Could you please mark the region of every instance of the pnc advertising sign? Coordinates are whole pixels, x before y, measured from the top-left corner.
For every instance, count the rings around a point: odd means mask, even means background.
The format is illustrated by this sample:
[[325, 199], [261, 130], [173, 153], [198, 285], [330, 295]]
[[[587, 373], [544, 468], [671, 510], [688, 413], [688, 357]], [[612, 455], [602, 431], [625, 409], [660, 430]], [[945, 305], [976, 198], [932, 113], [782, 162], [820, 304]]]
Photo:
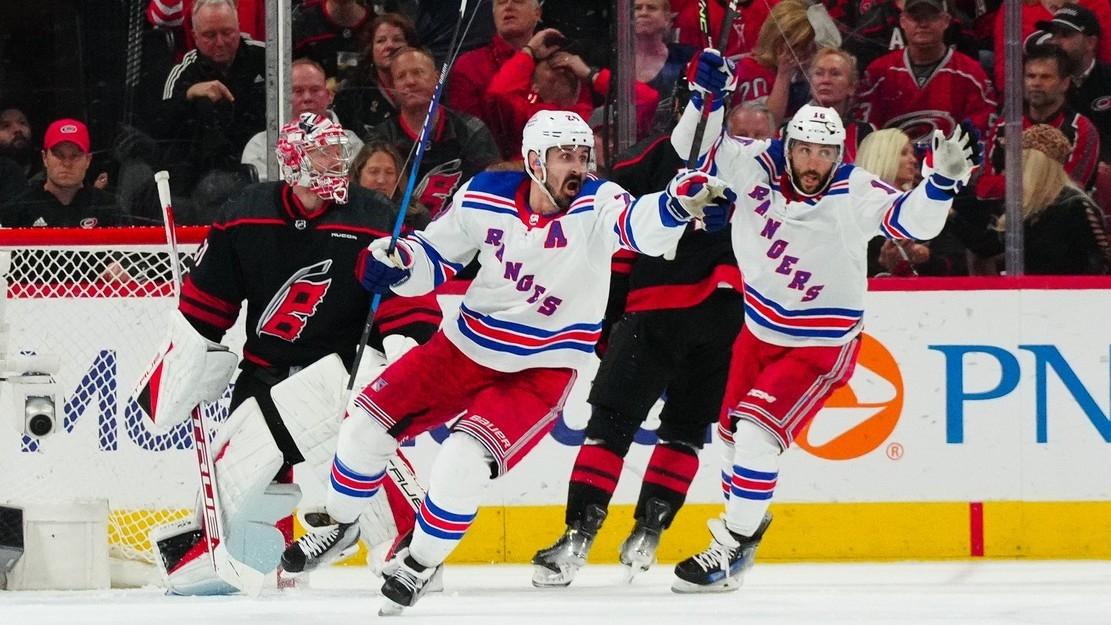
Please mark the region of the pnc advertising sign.
[[904, 382], [897, 362], [888, 349], [871, 335], [861, 334], [862, 342], [856, 368], [850, 381], [831, 396], [824, 407], [796, 439], [797, 445], [814, 456], [830, 460], [848, 460], [866, 455], [881, 446], [895, 429], [903, 409], [904, 397]]

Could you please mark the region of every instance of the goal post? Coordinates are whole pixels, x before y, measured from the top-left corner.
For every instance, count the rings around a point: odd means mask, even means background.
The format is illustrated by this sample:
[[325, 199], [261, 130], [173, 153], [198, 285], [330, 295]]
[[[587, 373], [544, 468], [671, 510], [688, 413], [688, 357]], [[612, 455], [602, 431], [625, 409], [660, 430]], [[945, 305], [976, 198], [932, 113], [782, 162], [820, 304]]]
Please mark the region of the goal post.
[[[133, 394], [138, 382], [164, 340], [169, 312], [176, 306], [172, 264], [163, 228], [62, 229], [0, 229], [0, 355], [7, 364], [25, 357], [42, 357], [58, 364], [53, 374], [56, 389], [55, 422], [51, 433], [38, 439], [23, 432], [23, 417], [10, 392], [0, 397], [0, 504], [21, 504], [93, 499], [108, 501], [109, 551], [115, 561], [153, 565], [155, 556], [149, 540], [150, 528], [191, 514], [197, 491], [196, 461], [188, 422], [162, 435], [150, 430]], [[208, 228], [178, 228], [179, 253], [190, 258], [204, 238]], [[205, 410], [209, 431], [226, 419], [230, 391]], [[243, 342], [241, 325], [230, 331], [226, 343], [237, 353]]]

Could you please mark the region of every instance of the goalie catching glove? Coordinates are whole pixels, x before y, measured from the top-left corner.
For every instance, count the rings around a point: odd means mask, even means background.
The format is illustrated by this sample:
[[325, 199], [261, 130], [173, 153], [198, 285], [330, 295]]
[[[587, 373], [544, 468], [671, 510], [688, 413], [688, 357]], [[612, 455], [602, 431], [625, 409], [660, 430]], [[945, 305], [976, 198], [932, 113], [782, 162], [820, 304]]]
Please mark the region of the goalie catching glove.
[[224, 345], [210, 341], [198, 333], [180, 311], [174, 310], [170, 316], [168, 337], [154, 362], [139, 382], [137, 391], [134, 396], [153, 424], [152, 431], [162, 435], [189, 418], [191, 410], [200, 403], [216, 401], [224, 393], [235, 370], [239, 358]]
[[707, 230], [712, 232], [719, 230], [727, 224], [737, 199], [735, 192], [721, 179], [699, 170], [684, 170], [674, 177], [669, 184], [661, 204], [661, 216], [665, 225], [674, 226], [697, 218], [703, 221]]
[[982, 152], [979, 141], [979, 133], [971, 123], [966, 120], [956, 127], [947, 139], [940, 130], [935, 130], [932, 137], [932, 149], [923, 163], [923, 173], [933, 186], [951, 197], [955, 197], [968, 182], [973, 170], [982, 163]]

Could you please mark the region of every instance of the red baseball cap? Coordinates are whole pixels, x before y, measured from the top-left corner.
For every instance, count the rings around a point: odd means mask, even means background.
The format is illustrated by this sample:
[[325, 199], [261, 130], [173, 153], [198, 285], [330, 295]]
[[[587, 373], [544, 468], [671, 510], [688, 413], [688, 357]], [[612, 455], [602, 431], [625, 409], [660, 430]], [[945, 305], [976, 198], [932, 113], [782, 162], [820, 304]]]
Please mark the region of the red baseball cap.
[[42, 149], [49, 150], [60, 143], [67, 142], [73, 143], [85, 153], [90, 152], [90, 142], [88, 130], [84, 123], [74, 119], [67, 118], [54, 121], [48, 127], [45, 133]]

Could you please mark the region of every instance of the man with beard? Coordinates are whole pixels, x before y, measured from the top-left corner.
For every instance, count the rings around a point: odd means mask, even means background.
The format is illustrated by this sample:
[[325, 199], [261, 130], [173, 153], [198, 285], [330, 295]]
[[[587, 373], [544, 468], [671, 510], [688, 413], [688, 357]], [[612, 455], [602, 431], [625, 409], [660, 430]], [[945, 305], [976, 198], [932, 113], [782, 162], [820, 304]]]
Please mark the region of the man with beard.
[[[498, 149], [490, 132], [479, 119], [440, 106], [436, 111], [428, 148], [420, 165], [414, 200], [428, 208], [433, 216], [437, 215], [445, 206], [462, 182], [499, 160]], [[425, 119], [430, 101], [438, 81], [438, 72], [432, 55], [424, 49], [407, 47], [397, 50], [391, 58], [390, 70], [395, 90], [395, 100], [400, 110], [399, 114], [376, 126], [371, 132], [371, 139], [380, 138], [392, 144], [401, 155], [410, 154]]]
[[[802, 106], [785, 128], [783, 140], [758, 141], [722, 135], [722, 108], [711, 111], [698, 152], [704, 156], [703, 167], [719, 172], [738, 193], [739, 199], [731, 220], [733, 249], [743, 278], [745, 321], [735, 344], [717, 431], [723, 443], [722, 485], [726, 500], [724, 515], [708, 522], [712, 539], [707, 549], [677, 564], [674, 592], [719, 592], [738, 589], [772, 518], [767, 512], [776, 487], [781, 456], [832, 395], [850, 379], [859, 353], [864, 315], [867, 241], [879, 233], [891, 239], [932, 239], [943, 229], [954, 198], [979, 162], [977, 141], [969, 124], [960, 124], [948, 138], [935, 129], [921, 184], [906, 192], [898, 191], [871, 174], [844, 161], [846, 131], [836, 110], [809, 104]], [[690, 153], [705, 93], [720, 103], [737, 83], [720, 53], [708, 48], [699, 55], [691, 86], [700, 92], [693, 96], [671, 138], [678, 154]]]
[[9, 106], [0, 110], [0, 157], [9, 159], [17, 164], [21, 173], [24, 178], [30, 178], [41, 169], [41, 160], [36, 158], [36, 149], [31, 137], [31, 129], [27, 118], [23, 111], [14, 106]]
[[570, 111], [541, 111], [524, 127], [523, 171], [484, 172], [468, 181], [438, 220], [401, 240], [393, 251], [386, 241], [369, 245], [359, 274], [366, 288], [411, 296], [428, 292], [453, 275], [477, 253], [481, 268], [463, 298], [457, 318], [446, 322], [428, 343], [414, 348], [363, 389], [340, 431], [326, 507], [335, 524], [329, 531], [307, 535], [294, 547], [321, 561], [334, 557], [359, 536], [355, 519], [382, 482], [387, 459], [404, 440], [457, 418], [430, 471], [428, 493], [419, 510], [413, 540], [385, 566], [383, 613], [414, 605], [471, 524], [488, 484], [516, 466], [553, 427], [580, 365], [593, 355], [607, 301], [611, 257], [622, 248], [658, 257], [675, 246], [690, 220], [697, 217], [721, 227], [736, 196], [716, 178], [699, 171], [684, 171], [672, 178], [666, 190], [634, 199], [617, 184], [591, 177], [594, 134], [582, 118]]

